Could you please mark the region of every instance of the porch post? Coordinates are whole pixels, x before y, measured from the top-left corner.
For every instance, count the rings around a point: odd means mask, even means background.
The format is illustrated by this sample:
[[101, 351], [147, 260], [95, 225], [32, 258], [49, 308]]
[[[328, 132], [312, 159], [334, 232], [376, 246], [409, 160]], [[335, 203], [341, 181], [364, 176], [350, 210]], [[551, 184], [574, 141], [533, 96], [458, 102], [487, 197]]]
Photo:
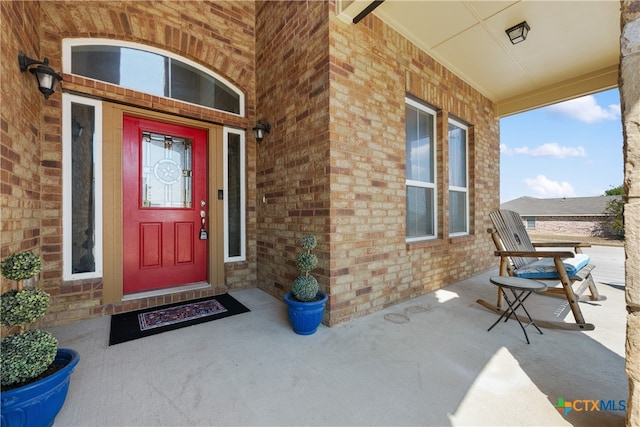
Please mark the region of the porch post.
[[627, 310], [626, 370], [629, 380], [629, 398], [627, 402], [627, 426], [640, 426], [640, 72], [640, 3], [636, 0], [621, 0], [621, 23], [619, 85], [621, 100], [624, 142], [624, 185], [628, 199], [624, 208], [625, 232], [625, 252], [626, 256], [625, 269], [626, 298]]

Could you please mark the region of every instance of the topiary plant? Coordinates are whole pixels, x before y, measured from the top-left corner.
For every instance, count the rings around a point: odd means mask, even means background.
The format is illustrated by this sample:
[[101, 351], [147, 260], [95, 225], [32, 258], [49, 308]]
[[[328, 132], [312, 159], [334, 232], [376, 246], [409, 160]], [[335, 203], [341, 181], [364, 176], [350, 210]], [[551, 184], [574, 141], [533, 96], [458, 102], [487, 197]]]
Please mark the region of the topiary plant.
[[1, 386], [7, 386], [18, 383], [26, 382], [37, 377], [44, 372], [54, 361], [57, 350], [57, 340], [48, 332], [37, 329], [24, 331], [26, 332], [3, 337], [0, 343], [1, 349], [2, 368], [1, 377]]
[[37, 275], [42, 269], [42, 264], [39, 256], [31, 252], [23, 251], [8, 256], [0, 265], [0, 271], [5, 278], [17, 281], [17, 289], [12, 289], [0, 295], [0, 323], [8, 327], [19, 326], [19, 332], [3, 337], [0, 343], [1, 348], [0, 357], [0, 384], [4, 387], [29, 381], [36, 378], [47, 370], [54, 360], [57, 352], [57, 340], [48, 332], [36, 329], [24, 331], [24, 325], [32, 323], [44, 315], [50, 303], [50, 296], [44, 291], [36, 287], [23, 288], [23, 280]]
[[19, 281], [30, 278], [38, 274], [42, 269], [42, 265], [40, 257], [32, 252], [28, 251], [22, 251], [8, 256], [0, 265], [0, 269], [2, 276], [10, 280]]
[[50, 295], [38, 288], [26, 288], [22, 290], [13, 289], [6, 292], [2, 295], [0, 303], [0, 314], [2, 324], [10, 327], [24, 325], [35, 322], [44, 315], [50, 304]]
[[304, 302], [313, 301], [316, 297], [319, 290], [319, 285], [315, 277], [308, 273], [317, 267], [318, 260], [315, 254], [311, 252], [317, 245], [317, 240], [315, 236], [311, 235], [307, 235], [301, 238], [301, 246], [305, 251], [299, 254], [296, 260], [297, 266], [303, 274], [296, 278], [292, 286], [292, 295], [298, 300]]

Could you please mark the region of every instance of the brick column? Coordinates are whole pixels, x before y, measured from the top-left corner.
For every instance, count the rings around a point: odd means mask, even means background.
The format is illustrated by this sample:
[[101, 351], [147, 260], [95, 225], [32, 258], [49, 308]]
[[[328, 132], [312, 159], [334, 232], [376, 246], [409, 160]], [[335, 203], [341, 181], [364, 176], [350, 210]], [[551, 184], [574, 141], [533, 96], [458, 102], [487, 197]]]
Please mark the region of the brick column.
[[625, 226], [625, 247], [626, 259], [625, 268], [626, 300], [628, 313], [627, 324], [626, 359], [626, 370], [629, 380], [629, 398], [627, 404], [627, 426], [640, 426], [640, 75], [638, 71], [640, 67], [640, 2], [633, 0], [621, 0], [621, 53], [619, 81], [621, 100], [624, 140], [625, 176], [625, 190], [628, 197], [624, 212]]

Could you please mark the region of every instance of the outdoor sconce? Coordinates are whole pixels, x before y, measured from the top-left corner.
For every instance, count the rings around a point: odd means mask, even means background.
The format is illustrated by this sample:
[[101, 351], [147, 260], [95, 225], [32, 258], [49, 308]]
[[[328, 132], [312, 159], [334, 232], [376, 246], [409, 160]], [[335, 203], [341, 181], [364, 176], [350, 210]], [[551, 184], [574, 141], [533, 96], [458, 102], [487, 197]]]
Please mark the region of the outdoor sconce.
[[525, 40], [530, 29], [530, 28], [526, 21], [524, 21], [510, 28], [505, 31], [509, 38], [512, 44], [516, 44], [521, 42]]
[[254, 135], [256, 139], [257, 142], [259, 143], [263, 140], [265, 132], [270, 134], [271, 126], [269, 123], [263, 123], [259, 120], [257, 124], [253, 129]]
[[[40, 92], [44, 94], [46, 100], [49, 96], [54, 93], [57, 82], [62, 80], [62, 77], [53, 70], [48, 64], [48, 58], [44, 58], [43, 62], [31, 59], [21, 52], [19, 53], [18, 59], [21, 72], [24, 72], [28, 70], [35, 75], [39, 88]], [[37, 67], [30, 67], [33, 65], [37, 65]]]

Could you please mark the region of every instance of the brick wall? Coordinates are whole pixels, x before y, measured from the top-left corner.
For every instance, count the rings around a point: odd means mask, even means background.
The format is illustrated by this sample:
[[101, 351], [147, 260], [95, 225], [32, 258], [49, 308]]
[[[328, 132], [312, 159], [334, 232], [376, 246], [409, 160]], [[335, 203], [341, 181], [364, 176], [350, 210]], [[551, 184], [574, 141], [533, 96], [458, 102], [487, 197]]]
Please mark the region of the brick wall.
[[[275, 2], [260, 3], [257, 12], [257, 96], [258, 114], [273, 122], [276, 127], [259, 148], [257, 168], [258, 198], [266, 201], [258, 206], [258, 284], [265, 290], [279, 297], [288, 291], [297, 272], [294, 261], [298, 250], [297, 239], [308, 232], [319, 237], [319, 269], [316, 275], [323, 289], [331, 294], [324, 319], [329, 326], [341, 323], [469, 277], [494, 266], [490, 240], [485, 232], [488, 225], [488, 212], [499, 207], [498, 185], [499, 181], [499, 126], [493, 104], [371, 14], [358, 25], [348, 25], [336, 18], [333, 2], [310, 2], [292, 5]], [[438, 154], [439, 238], [433, 241], [409, 245], [405, 243], [405, 165], [404, 114], [406, 93], [410, 93], [441, 110], [438, 117], [439, 149]], [[471, 236], [449, 239], [444, 230], [448, 230], [447, 163], [446, 140], [447, 118], [450, 113], [470, 124]]]
[[[41, 128], [42, 120], [42, 108], [45, 101], [32, 74], [27, 72], [21, 74], [18, 63], [18, 55], [21, 51], [31, 58], [42, 60], [37, 31], [31, 23], [38, 21], [40, 14], [40, 5], [35, 2], [0, 2], [1, 18], [3, 25], [3, 33], [0, 42], [2, 54], [0, 92], [2, 107], [0, 113], [0, 216], [1, 223], [0, 242], [0, 259], [14, 252], [28, 250], [40, 253], [41, 234], [40, 230], [42, 181], [40, 172], [41, 162], [41, 148], [44, 138]], [[15, 283], [2, 278], [2, 292], [15, 287]]]
[[306, 234], [314, 234], [318, 239], [318, 246], [315, 252], [319, 259], [319, 267], [313, 272], [323, 289], [327, 290], [329, 270], [328, 264], [330, 225], [329, 210], [329, 101], [328, 78], [329, 60], [327, 3], [315, 1], [285, 2], [266, 2], [256, 3], [256, 57], [257, 117], [270, 122], [273, 128], [257, 149], [258, 287], [280, 298], [290, 289], [290, 285], [298, 274], [295, 259], [300, 250], [299, 238]]
[[[211, 69], [244, 91], [247, 118], [216, 112], [180, 102], [143, 94], [106, 84], [65, 74], [63, 85], [65, 90], [126, 104], [209, 122], [250, 129], [255, 122], [254, 23], [254, 3], [243, 1], [121, 1], [87, 2], [69, 1], [19, 2], [1, 2], [3, 27], [2, 48], [3, 61], [2, 84], [2, 256], [19, 249], [35, 249], [43, 255], [44, 267], [39, 285], [52, 295], [52, 306], [45, 319], [44, 324], [64, 323], [105, 313], [124, 311], [202, 296], [193, 292], [106, 306], [102, 306], [102, 282], [98, 279], [62, 283], [62, 174], [61, 97], [59, 90], [46, 101], [37, 89], [30, 73], [20, 74], [15, 59], [19, 50], [39, 59], [48, 55], [51, 67], [60, 72], [62, 68], [62, 39], [67, 38], [103, 38], [135, 42], [173, 52]], [[229, 290], [255, 286], [255, 146], [249, 132], [247, 138], [247, 262], [225, 265]], [[4, 108], [8, 99], [12, 100], [12, 108]]]
[[[314, 272], [324, 290], [331, 294], [324, 323], [335, 325], [444, 286], [495, 266], [486, 232], [488, 211], [498, 208], [498, 124], [490, 102], [371, 14], [358, 25], [347, 25], [336, 18], [333, 1], [262, 2], [228, 1], [123, 1], [101, 2], [50, 1], [42, 2], [1, 2], [7, 37], [2, 36], [3, 58], [15, 56], [20, 46], [32, 49], [35, 55], [49, 56], [53, 68], [60, 71], [63, 37], [98, 37], [136, 42], [174, 52], [214, 70], [245, 91], [247, 118], [241, 118], [64, 74], [64, 90], [200, 120], [251, 129], [259, 118], [272, 123], [272, 131], [259, 146], [247, 135], [247, 262], [225, 265], [227, 287], [233, 289], [256, 285], [280, 298], [287, 291], [298, 272], [295, 263], [300, 237], [311, 232], [318, 237], [319, 268]], [[165, 297], [103, 306], [101, 280], [89, 280], [70, 283], [62, 282], [62, 178], [61, 97], [58, 92], [46, 102], [32, 85], [28, 97], [12, 88], [24, 87], [28, 76], [3, 72], [3, 95], [22, 105], [2, 112], [2, 195], [10, 220], [3, 219], [2, 252], [24, 247], [38, 249], [46, 260], [41, 282], [55, 302], [45, 323], [56, 324], [110, 312], [124, 311], [169, 302]], [[406, 92], [438, 108], [438, 196], [439, 239], [411, 245], [405, 244], [405, 174], [404, 99]], [[470, 124], [471, 236], [451, 239], [447, 235], [447, 119], [450, 114]], [[178, 297], [186, 300], [198, 295], [185, 294]], [[38, 31], [33, 33], [32, 22], [38, 22]], [[14, 168], [5, 174], [5, 164]]]
[[[42, 188], [39, 170], [40, 166], [41, 112], [44, 98], [39, 91], [34, 77], [30, 72], [21, 73], [18, 64], [18, 55], [21, 51], [31, 58], [41, 59], [37, 35], [30, 23], [35, 21], [40, 13], [39, 4], [31, 2], [0, 2], [1, 21], [3, 25], [3, 32], [0, 38], [0, 48], [2, 52], [0, 90], [0, 163], [0, 260], [12, 253], [25, 250], [41, 253], [39, 246], [41, 238], [39, 226]], [[0, 276], [0, 291], [5, 292], [16, 287], [16, 283]], [[2, 326], [1, 336], [15, 331]], [[6, 25], [10, 21], [17, 25]]]
[[[601, 237], [615, 237], [612, 233], [607, 230], [605, 226], [605, 220], [600, 217], [535, 217], [535, 227], [526, 229], [531, 234], [542, 234], [574, 236], [583, 236], [588, 237], [592, 236]], [[524, 224], [528, 225], [525, 219]]]
[[[331, 200], [332, 208], [331, 243], [331, 324], [351, 319], [470, 277], [495, 265], [490, 242], [486, 234], [489, 211], [499, 205], [498, 195], [499, 123], [495, 117], [493, 104], [372, 14], [356, 25], [349, 25], [336, 18], [333, 8], [330, 13], [331, 163]], [[438, 238], [431, 242], [405, 244], [405, 94], [409, 94], [433, 106], [439, 111], [437, 125]], [[448, 238], [448, 185], [447, 120], [450, 114], [470, 124], [469, 157], [471, 236]]]

